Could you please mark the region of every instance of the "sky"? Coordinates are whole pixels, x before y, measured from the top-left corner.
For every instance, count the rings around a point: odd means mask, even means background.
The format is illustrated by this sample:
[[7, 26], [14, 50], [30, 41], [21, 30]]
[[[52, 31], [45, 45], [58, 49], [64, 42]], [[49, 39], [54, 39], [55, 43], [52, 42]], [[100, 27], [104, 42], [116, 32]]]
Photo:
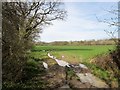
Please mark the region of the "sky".
[[111, 37], [109, 36], [108, 36], [104, 30], [113, 30], [116, 28], [114, 27], [110, 28], [108, 25], [108, 24], [98, 22], [97, 17], [101, 20], [106, 19], [108, 19], [112, 17], [116, 17], [115, 15], [108, 12], [106, 11], [112, 9], [117, 9], [117, 2], [65, 2], [65, 10], [67, 10], [67, 18], [63, 21], [54, 21], [52, 25], [44, 29], [42, 34], [40, 34], [40, 36], [39, 40], [42, 41], [46, 42], [61, 41], [76, 41], [85, 40], [89, 40], [96, 39], [94, 40], [103, 39], [107, 39]]

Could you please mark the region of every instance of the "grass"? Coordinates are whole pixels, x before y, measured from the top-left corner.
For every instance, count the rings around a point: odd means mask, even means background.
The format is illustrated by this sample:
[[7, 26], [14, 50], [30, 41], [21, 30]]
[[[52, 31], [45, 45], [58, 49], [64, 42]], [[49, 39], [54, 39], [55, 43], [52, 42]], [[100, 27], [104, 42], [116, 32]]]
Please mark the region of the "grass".
[[110, 73], [98, 66], [97, 65], [84, 62], [84, 64], [88, 66], [90, 68], [91, 68], [93, 74], [97, 76], [100, 76], [98, 77], [104, 80], [107, 80], [108, 78], [109, 76], [110, 78]]
[[[47, 53], [48, 52], [49, 52], [58, 58], [61, 59], [65, 60], [71, 63], [85, 62], [86, 60], [87, 62], [92, 58], [98, 56], [96, 55], [104, 54], [108, 52], [108, 50], [110, 50], [114, 49], [114, 46], [112, 45], [95, 45], [89, 46], [91, 45], [87, 45], [85, 46], [34, 46], [32, 50], [31, 56], [33, 56], [33, 57], [42, 59], [47, 58]], [[66, 56], [63, 58], [61, 58], [62, 55]], [[46, 52], [44, 51], [48, 51]]]

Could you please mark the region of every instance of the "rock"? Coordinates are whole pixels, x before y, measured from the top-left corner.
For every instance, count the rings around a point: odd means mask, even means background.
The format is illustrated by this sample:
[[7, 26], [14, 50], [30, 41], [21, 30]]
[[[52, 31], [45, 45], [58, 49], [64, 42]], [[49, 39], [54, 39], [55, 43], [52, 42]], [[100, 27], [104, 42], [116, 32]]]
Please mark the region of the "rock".
[[88, 73], [92, 72], [87, 68], [86, 70], [86, 68], [82, 68], [78, 65], [72, 65], [72, 69], [73, 69], [75, 73], [87, 73], [90, 72]]
[[73, 79], [69, 81], [69, 86], [74, 89], [75, 88], [94, 88], [91, 84], [86, 82], [87, 83], [83, 83], [75, 79]]
[[80, 67], [84, 69], [88, 69], [87, 66], [86, 66], [83, 64], [79, 64]]
[[43, 62], [43, 65], [45, 69], [48, 69], [48, 64], [45, 62]]
[[96, 77], [90, 73], [84, 73], [86, 74], [80, 73], [76, 73], [76, 75], [81, 79], [79, 80], [83, 83], [89, 83], [93, 86], [97, 87], [98, 88], [108, 88], [108, 85], [100, 79]]

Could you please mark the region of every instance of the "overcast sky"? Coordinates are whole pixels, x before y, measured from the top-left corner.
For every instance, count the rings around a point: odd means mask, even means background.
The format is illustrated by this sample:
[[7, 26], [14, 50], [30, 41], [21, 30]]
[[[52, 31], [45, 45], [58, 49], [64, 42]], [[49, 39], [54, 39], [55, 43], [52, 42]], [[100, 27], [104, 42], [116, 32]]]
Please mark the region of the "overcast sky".
[[115, 17], [115, 15], [109, 13], [105, 10], [115, 9], [116, 8], [117, 10], [117, 3], [109, 2], [65, 2], [65, 9], [67, 10], [68, 14], [68, 16], [66, 20], [64, 21], [57, 21], [53, 22], [53, 25], [48, 27], [44, 29], [42, 34], [39, 36], [41, 36], [40, 40], [43, 41], [47, 42], [58, 41], [79, 41], [81, 40], [102, 39], [110, 38], [105, 32], [104, 30], [107, 29], [115, 29], [113, 28], [109, 28], [107, 24], [101, 23], [96, 19], [96, 16], [100, 19]]

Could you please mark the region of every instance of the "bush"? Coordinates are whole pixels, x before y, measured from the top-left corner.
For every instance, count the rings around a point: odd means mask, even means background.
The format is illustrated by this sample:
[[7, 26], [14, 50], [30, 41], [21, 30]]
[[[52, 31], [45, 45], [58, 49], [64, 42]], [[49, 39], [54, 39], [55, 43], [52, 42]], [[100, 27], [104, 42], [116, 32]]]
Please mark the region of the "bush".
[[29, 59], [31, 60], [28, 60], [24, 69], [23, 78], [24, 76], [23, 81], [31, 80], [29, 79], [31, 79], [36, 76], [37, 76], [38, 72], [39, 74], [39, 69], [38, 62], [37, 62], [33, 59]]

